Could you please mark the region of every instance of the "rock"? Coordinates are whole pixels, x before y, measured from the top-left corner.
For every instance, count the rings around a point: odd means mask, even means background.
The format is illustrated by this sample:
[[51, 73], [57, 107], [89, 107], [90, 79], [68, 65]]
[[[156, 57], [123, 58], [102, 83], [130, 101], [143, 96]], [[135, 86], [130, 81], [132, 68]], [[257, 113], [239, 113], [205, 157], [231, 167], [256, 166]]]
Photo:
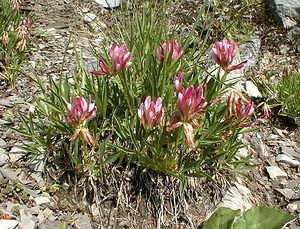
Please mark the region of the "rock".
[[32, 216], [31, 214], [27, 212], [27, 215], [24, 210], [25, 209], [20, 209], [20, 218], [21, 222], [19, 224], [20, 229], [34, 229], [35, 225], [34, 221], [32, 220]]
[[86, 214], [84, 214], [84, 215], [75, 221], [74, 228], [77, 229], [93, 229], [91, 223], [91, 221], [88, 215]]
[[1, 99], [0, 102], [0, 106], [8, 107], [9, 108], [13, 107], [13, 105], [6, 99]]
[[46, 219], [50, 219], [48, 220], [52, 221], [56, 220], [57, 217], [55, 217], [52, 210], [48, 208], [46, 208], [43, 212], [43, 214], [45, 218]]
[[277, 166], [266, 166], [266, 169], [271, 179], [282, 178], [283, 178], [287, 177], [287, 173], [282, 170]]
[[275, 190], [279, 192], [281, 194], [288, 200], [293, 199], [295, 192], [291, 189], [283, 188], [285, 189], [279, 189], [275, 188]]
[[48, 203], [52, 202], [49, 200], [49, 198], [41, 196], [37, 197], [34, 199], [37, 205], [39, 205]]
[[252, 207], [251, 196], [251, 191], [246, 187], [236, 182], [235, 184], [234, 182], [234, 186], [230, 187], [225, 194], [221, 202], [218, 206], [219, 207], [225, 207], [230, 208], [234, 210], [240, 209], [243, 213]]
[[281, 147], [281, 152], [289, 156], [296, 157], [294, 158], [300, 159], [300, 153], [296, 152], [292, 147], [282, 146]]
[[252, 138], [251, 145], [256, 152], [259, 153], [260, 157], [268, 157], [270, 154], [270, 150], [266, 144], [262, 141], [262, 138], [259, 133], [256, 133], [256, 135], [253, 139]]
[[100, 216], [100, 212], [99, 209], [96, 204], [93, 204], [91, 207], [91, 213], [94, 219], [95, 218]]
[[251, 40], [251, 41], [241, 44], [239, 47], [241, 58], [242, 61], [247, 61], [247, 63], [245, 67], [245, 69], [253, 67], [255, 67], [255, 66], [258, 61], [259, 52], [261, 45], [260, 39], [258, 38], [254, 39]]
[[28, 153], [24, 150], [19, 148], [20, 147], [14, 146], [9, 152], [10, 162], [14, 163], [16, 162], [26, 155]]
[[119, 7], [121, 3], [121, 0], [95, 0], [95, 2], [101, 5], [105, 8], [109, 8], [110, 9]]
[[50, 28], [47, 30], [47, 34], [48, 33], [52, 35], [56, 35], [57, 34], [57, 30], [54, 28]]
[[4, 165], [9, 161], [9, 157], [4, 149], [0, 148], [0, 167]]
[[91, 13], [88, 13], [84, 14], [84, 21], [88, 23], [90, 23], [96, 20], [97, 18], [97, 16], [95, 14]]
[[39, 229], [53, 229], [51, 228], [55, 229], [58, 228], [56, 229], [61, 228], [68, 228], [65, 226], [66, 227], [62, 227], [62, 223], [59, 221], [54, 221], [46, 220], [43, 224], [39, 226]]
[[262, 95], [256, 86], [253, 82], [248, 80], [249, 81], [246, 81], [245, 85], [245, 89], [248, 96], [251, 97], [258, 98], [262, 98]]
[[295, 180], [288, 180], [287, 182], [287, 186], [286, 187], [291, 189], [295, 189], [294, 188], [299, 186], [300, 188], [300, 178], [296, 178]]
[[30, 210], [27, 210], [31, 213], [30, 214], [34, 215], [38, 215], [41, 211], [40, 206], [38, 205], [35, 206], [28, 209]]
[[298, 200], [299, 201], [294, 201], [289, 204], [293, 204], [294, 206], [293, 207], [297, 206], [296, 207], [296, 210], [300, 211], [300, 201]]
[[3, 229], [14, 229], [18, 226], [19, 222], [16, 220], [0, 220], [0, 228]]
[[29, 167], [35, 171], [40, 172], [44, 172], [44, 170], [46, 159], [46, 153], [44, 154], [42, 153], [46, 151], [43, 148], [42, 147], [40, 150], [39, 148], [41, 155], [37, 156], [35, 160], [33, 160]]
[[8, 144], [5, 142], [6, 141], [1, 138], [0, 139], [0, 147], [2, 147], [6, 145]]
[[266, 2], [269, 7], [274, 18], [278, 25], [282, 26], [285, 28], [291, 28], [295, 26], [299, 23], [300, 23], [300, 10], [299, 12], [300, 6], [300, 1], [296, 0], [266, 0]]
[[294, 160], [288, 156], [284, 154], [280, 154], [276, 156], [276, 161], [278, 162], [282, 162], [290, 165], [296, 167], [300, 165], [300, 162], [296, 160]]
[[297, 209], [297, 204], [293, 204], [291, 203], [287, 205], [287, 209], [291, 212], [293, 212], [297, 210], [298, 208]]
[[245, 147], [240, 148], [237, 152], [236, 155], [237, 156], [241, 158], [246, 158], [248, 156], [249, 152], [249, 150]]

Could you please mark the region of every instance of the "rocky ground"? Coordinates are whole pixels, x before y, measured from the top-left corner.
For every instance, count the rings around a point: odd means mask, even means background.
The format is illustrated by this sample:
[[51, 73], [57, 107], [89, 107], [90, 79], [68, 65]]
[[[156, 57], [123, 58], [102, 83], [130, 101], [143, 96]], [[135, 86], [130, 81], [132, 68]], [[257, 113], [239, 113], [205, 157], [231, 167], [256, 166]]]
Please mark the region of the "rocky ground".
[[[60, 182], [56, 178], [50, 167], [45, 172], [42, 160], [29, 167], [25, 164], [25, 152], [16, 147], [26, 140], [19, 137], [11, 128], [19, 125], [18, 110], [25, 112], [33, 108], [33, 96], [40, 91], [29, 79], [38, 73], [46, 82], [49, 77], [58, 77], [76, 68], [76, 51], [82, 54], [82, 60], [89, 64], [96, 61], [89, 49], [90, 42], [101, 48], [102, 42], [113, 33], [115, 12], [104, 8], [96, 2], [85, 0], [77, 4], [71, 1], [49, 0], [26, 0], [22, 8], [34, 15], [34, 34], [32, 52], [26, 65], [23, 69], [28, 76], [17, 81], [14, 87], [2, 83], [0, 95], [0, 212], [0, 228], [18, 227], [22, 229], [41, 228], [74, 228], [78, 229], [101, 228], [155, 228], [157, 224], [165, 228], [198, 228], [202, 221], [219, 206], [226, 206], [236, 209], [246, 210], [254, 205], [261, 204], [280, 208], [293, 214], [296, 220], [285, 227], [292, 229], [299, 228], [300, 206], [300, 131], [297, 125], [288, 125], [278, 118], [272, 121], [258, 118], [258, 130], [240, 137], [247, 147], [239, 151], [239, 157], [252, 156], [252, 164], [258, 166], [248, 172], [250, 179], [238, 177], [229, 182], [225, 180], [221, 189], [201, 181], [189, 181], [192, 188], [183, 199], [178, 197], [177, 184], [176, 180], [155, 175], [141, 175], [132, 181], [129, 174], [122, 171], [112, 171], [115, 175], [106, 187], [101, 187], [98, 191], [97, 201], [87, 201], [88, 194], [75, 192], [82, 189], [80, 180]], [[283, 33], [270, 29], [271, 20], [256, 27], [257, 35], [241, 46], [241, 59], [250, 59], [247, 72], [244, 76], [245, 89], [248, 94], [255, 93], [247, 77], [254, 73], [259, 77], [269, 72], [276, 78], [290, 70], [299, 59], [299, 47], [292, 42], [295, 38], [289, 33]], [[193, 7], [197, 5], [197, 1], [182, 1], [186, 3], [180, 6], [178, 15], [191, 15]], [[189, 21], [177, 20], [186, 25]], [[268, 18], [265, 14], [260, 20]], [[166, 182], [171, 185], [166, 188]], [[114, 180], [117, 176], [121, 180]]]

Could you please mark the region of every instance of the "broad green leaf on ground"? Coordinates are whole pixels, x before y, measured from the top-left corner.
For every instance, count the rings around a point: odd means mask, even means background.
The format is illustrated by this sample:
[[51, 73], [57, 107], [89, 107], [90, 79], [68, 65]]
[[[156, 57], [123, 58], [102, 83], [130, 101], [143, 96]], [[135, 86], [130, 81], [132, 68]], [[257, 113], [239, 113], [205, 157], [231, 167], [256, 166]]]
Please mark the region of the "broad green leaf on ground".
[[288, 222], [295, 218], [291, 215], [281, 210], [273, 208], [262, 206], [258, 206], [249, 210], [234, 223], [233, 228], [234, 229], [279, 229]]
[[219, 208], [214, 213], [205, 223], [204, 221], [203, 228], [201, 229], [228, 229], [232, 228], [232, 224], [234, 221], [235, 217], [237, 217], [240, 215], [240, 211], [238, 210], [233, 210], [229, 208]]

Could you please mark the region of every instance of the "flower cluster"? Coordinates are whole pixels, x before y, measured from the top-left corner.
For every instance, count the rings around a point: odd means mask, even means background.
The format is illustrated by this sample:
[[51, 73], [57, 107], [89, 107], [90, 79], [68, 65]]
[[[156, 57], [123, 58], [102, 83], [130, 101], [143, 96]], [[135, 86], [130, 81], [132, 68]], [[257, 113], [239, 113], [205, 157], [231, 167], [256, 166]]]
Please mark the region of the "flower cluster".
[[144, 102], [140, 104], [140, 106], [138, 110], [138, 116], [140, 120], [143, 125], [147, 130], [152, 129], [158, 125], [161, 121], [163, 117], [164, 111], [164, 110], [162, 106], [162, 100], [160, 97], [155, 101], [157, 102], [153, 102], [151, 96], [147, 96]]
[[254, 124], [250, 123], [245, 123], [245, 120], [249, 118], [254, 112], [255, 108], [254, 102], [253, 101], [249, 101], [240, 93], [236, 91], [232, 91], [229, 97], [228, 98], [227, 107], [227, 111], [226, 116], [228, 120], [235, 118], [237, 122], [237, 126], [243, 127], [246, 126], [250, 126]]
[[[201, 117], [200, 112], [204, 111], [204, 109], [207, 103], [203, 95], [203, 88], [200, 83], [196, 89], [194, 86], [189, 86], [189, 87], [178, 92], [177, 104], [178, 113], [174, 114], [171, 118], [170, 124], [167, 128], [167, 131], [171, 131], [183, 125], [185, 135], [187, 144], [191, 149], [195, 149], [195, 146], [193, 138], [193, 128], [197, 127], [198, 125], [197, 119]], [[177, 91], [178, 91], [177, 87], [178, 88], [182, 88], [182, 85], [175, 80], [175, 87]]]
[[26, 48], [26, 43], [28, 39], [32, 36], [31, 24], [29, 19], [28, 18], [24, 18], [22, 22], [22, 25], [18, 27], [17, 32], [17, 38], [18, 42], [16, 46], [16, 50], [17, 49], [21, 52], [23, 52]]
[[[203, 115], [202, 114], [205, 110], [207, 103], [204, 97], [203, 85], [199, 84], [196, 88], [192, 85], [185, 88], [183, 86], [184, 73], [179, 71], [176, 75], [174, 81], [175, 91], [177, 95], [177, 112], [169, 119], [166, 130], [171, 131], [183, 125], [186, 142], [190, 149], [195, 149], [193, 133], [194, 128], [199, 126], [198, 121]], [[94, 104], [90, 104], [90, 98], [87, 104], [82, 97], [72, 98], [69, 110], [72, 116], [66, 116], [66, 120], [80, 130], [78, 131], [70, 139], [76, 139], [78, 133], [81, 132], [85, 140], [90, 143], [92, 140], [86, 129], [82, 129], [83, 123], [92, 119], [95, 115], [95, 109]], [[115, 41], [108, 51], [108, 55], [111, 61], [110, 67], [102, 60], [99, 61], [100, 70], [90, 72], [95, 75], [115, 75], [124, 70], [131, 64], [132, 56], [124, 44], [118, 46]], [[158, 97], [156, 101], [152, 100], [152, 96], [147, 96], [143, 102], [141, 103], [137, 112], [139, 120], [146, 130], [151, 130], [158, 126], [163, 119], [164, 115], [164, 109], [162, 103], [162, 98]], [[250, 126], [244, 121], [254, 113], [254, 103], [245, 99], [241, 94], [233, 91], [228, 99], [228, 107], [226, 115], [227, 120], [235, 120], [238, 126]], [[245, 61], [231, 67], [236, 51], [237, 47], [236, 43], [224, 38], [221, 42], [216, 42], [212, 50], [212, 55], [216, 62], [227, 73], [236, 69], [242, 68], [246, 63]], [[170, 62], [176, 62], [182, 55], [182, 48], [174, 41], [165, 42], [157, 49], [155, 54], [159, 62], [163, 62], [170, 55]]]
[[237, 45], [235, 42], [228, 40], [225, 38], [221, 41], [219, 41], [215, 42], [214, 46], [212, 49], [212, 56], [216, 62], [225, 72], [229, 72], [234, 70], [243, 68], [247, 62], [248, 61], [244, 61], [236, 65], [232, 66], [230, 66], [232, 63], [236, 54], [237, 49]]
[[125, 44], [121, 44], [119, 47], [115, 41], [112, 46], [109, 49], [108, 54], [110, 58], [112, 63], [112, 67], [108, 66], [103, 60], [99, 60], [99, 64], [100, 70], [96, 71], [97, 70], [91, 71], [91, 74], [98, 76], [103, 75], [115, 75], [119, 73], [121, 71], [123, 71], [131, 65], [132, 56], [131, 54], [126, 47]]
[[169, 53], [171, 56], [171, 62], [175, 62], [176, 61], [180, 58], [182, 54], [182, 50], [181, 46], [178, 45], [176, 41], [169, 40], [168, 44], [165, 42], [159, 47], [156, 49], [156, 56], [159, 61], [159, 62], [163, 62], [164, 60], [168, 55]]
[[66, 121], [75, 127], [76, 129], [75, 133], [71, 136], [70, 140], [75, 141], [78, 136], [79, 132], [80, 133], [82, 137], [88, 144], [93, 145], [94, 143], [93, 139], [88, 131], [85, 127], [88, 121], [92, 120], [96, 115], [96, 108], [94, 104], [95, 103], [91, 103], [91, 97], [89, 97], [87, 102], [82, 96], [79, 96], [75, 97], [71, 97], [71, 101], [67, 104], [67, 108], [68, 108], [70, 114], [65, 116]]

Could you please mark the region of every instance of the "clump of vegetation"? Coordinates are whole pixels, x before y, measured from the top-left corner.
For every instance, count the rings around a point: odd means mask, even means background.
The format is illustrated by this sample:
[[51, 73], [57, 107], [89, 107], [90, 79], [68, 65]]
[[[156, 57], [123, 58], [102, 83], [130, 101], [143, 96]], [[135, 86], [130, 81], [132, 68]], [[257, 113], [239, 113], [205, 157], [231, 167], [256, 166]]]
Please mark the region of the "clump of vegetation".
[[[243, 144], [237, 140], [238, 134], [250, 131], [253, 124], [251, 117], [254, 113], [254, 103], [237, 91], [229, 92], [236, 82], [227, 79], [228, 73], [244, 67], [245, 61], [234, 66], [232, 63], [238, 48], [236, 43], [226, 38], [220, 41], [216, 41], [210, 52], [216, 64], [214, 72], [210, 73], [198, 64], [203, 58], [206, 48], [202, 40], [202, 49], [190, 47], [192, 42], [198, 42], [193, 32], [183, 35], [176, 35], [168, 26], [168, 17], [149, 3], [145, 3], [140, 12], [130, 14], [131, 19], [119, 25], [119, 35], [105, 53], [96, 53], [99, 58], [99, 65], [91, 72], [86, 71], [86, 67], [79, 64], [71, 82], [66, 75], [57, 81], [51, 79], [46, 87], [38, 76], [35, 81], [41, 89], [43, 94], [35, 98], [36, 104], [34, 113], [20, 114], [23, 125], [19, 132], [30, 139], [33, 143], [22, 146], [29, 152], [30, 163], [40, 157], [58, 164], [65, 164], [63, 168], [71, 168], [79, 174], [92, 175], [101, 181], [105, 179], [103, 168], [110, 163], [124, 164], [133, 163], [137, 166], [173, 176], [180, 180], [183, 188], [187, 177], [205, 177], [213, 181], [215, 176], [204, 171], [211, 169], [240, 172], [247, 168], [247, 159], [240, 161], [236, 154]], [[200, 9], [200, 13], [206, 12]]]
[[14, 83], [18, 74], [19, 67], [22, 64], [26, 57], [26, 52], [28, 49], [28, 44], [32, 35], [30, 19], [26, 17], [20, 13], [19, 4], [18, 0], [7, 1], [9, 0], [1, 0], [0, 3], [0, 79], [6, 81], [10, 83]]
[[277, 85], [276, 90], [277, 94], [277, 98], [276, 100], [280, 103], [281, 107], [279, 114], [290, 117], [290, 118], [294, 119], [297, 124], [300, 125], [300, 70], [296, 71], [292, 74], [287, 76], [283, 76], [279, 83]]

